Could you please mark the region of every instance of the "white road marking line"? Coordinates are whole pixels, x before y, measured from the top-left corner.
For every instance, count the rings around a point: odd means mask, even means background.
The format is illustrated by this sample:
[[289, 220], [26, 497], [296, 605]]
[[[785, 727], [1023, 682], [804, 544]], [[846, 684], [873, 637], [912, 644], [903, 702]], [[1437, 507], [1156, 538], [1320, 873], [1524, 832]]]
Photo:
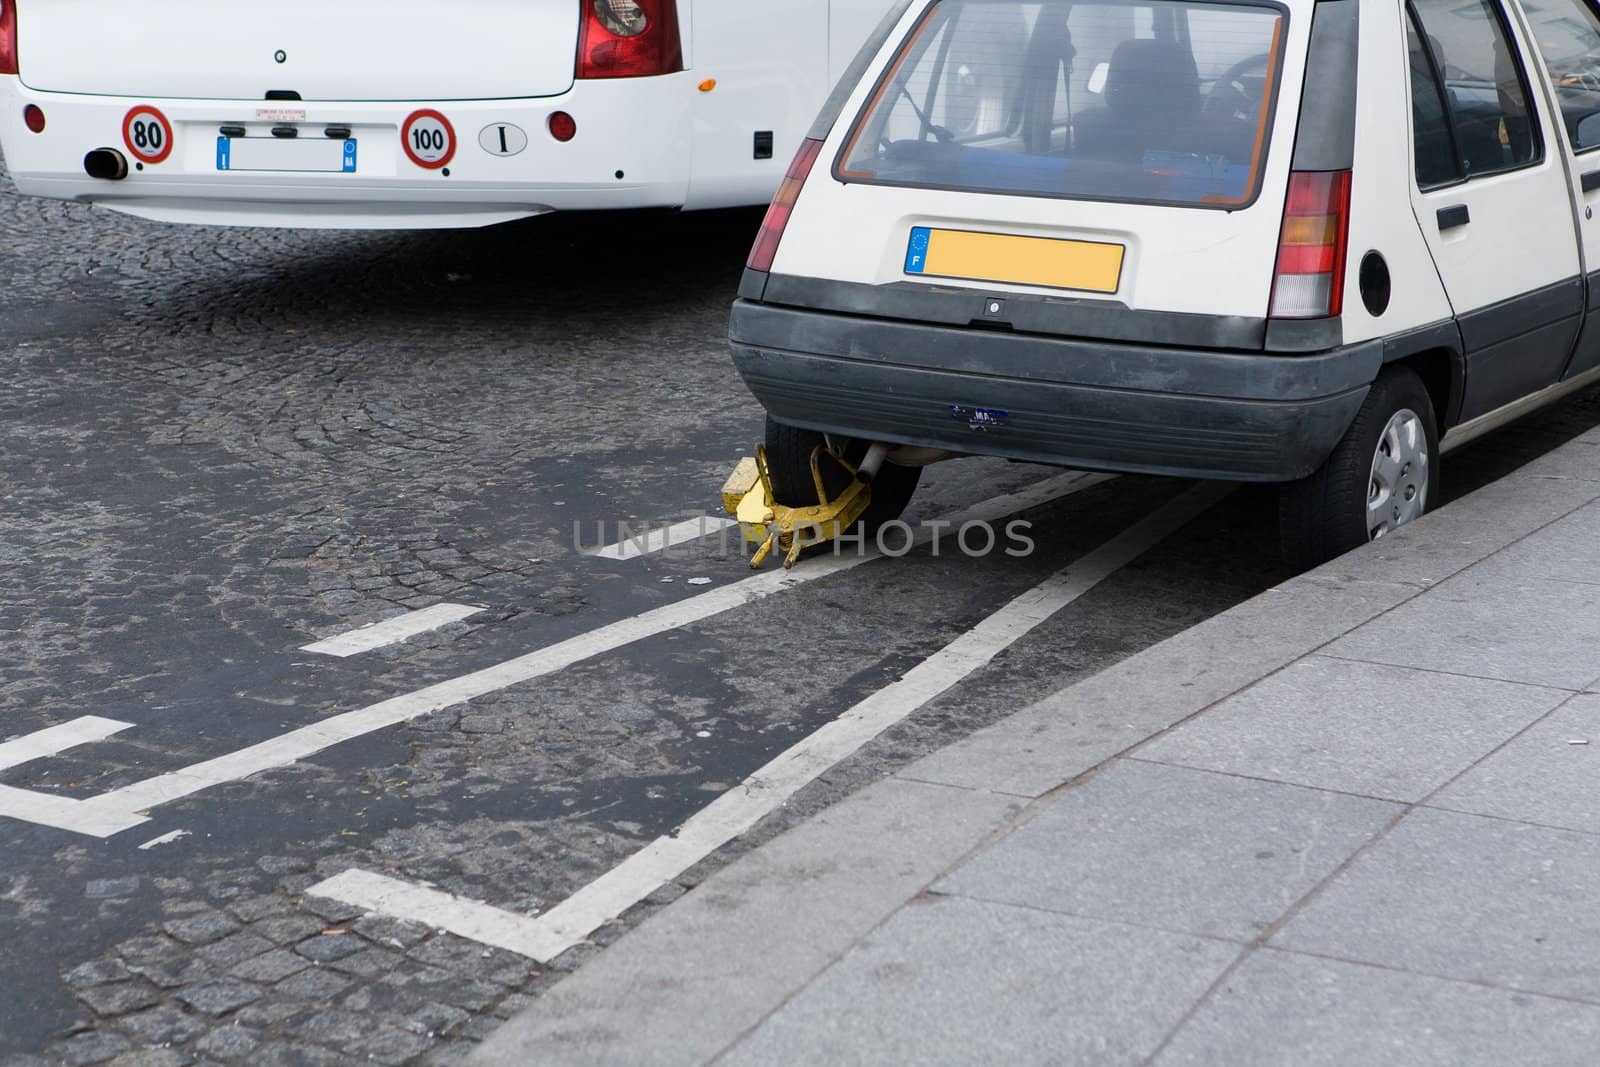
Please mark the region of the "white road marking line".
[[644, 528], [612, 545], [582, 552], [585, 556], [623, 561], [667, 550], [673, 547], [715, 535], [738, 525], [735, 519], [708, 515], [678, 523], [668, 527]]
[[0, 785], [0, 817], [12, 819], [99, 838], [108, 838], [149, 821], [146, 817], [112, 807], [93, 806], [91, 800], [80, 800]]
[[454, 622], [460, 621], [482, 612], [485, 608], [468, 605], [443, 603], [385, 620], [301, 647], [300, 651], [345, 658], [391, 645]]
[[[81, 801], [63, 801], [74, 808], [47, 805], [33, 809], [16, 797], [9, 803], [0, 792], [0, 814], [105, 838], [146, 821], [147, 810], [210, 788], [303, 760], [334, 745], [563, 670], [574, 664], [652, 636], [692, 624], [798, 586], [852, 569], [880, 557], [870, 550], [862, 555], [836, 555], [811, 559], [794, 572], [774, 569], [596, 629], [481, 670], [314, 723], [249, 747]], [[1021, 492], [994, 498], [939, 520], [957, 527], [968, 521], [993, 521], [1107, 481], [1111, 476], [1072, 472], [1053, 477]], [[920, 544], [932, 539], [933, 531], [925, 527], [915, 539]], [[61, 799], [18, 790], [24, 796], [53, 802]]]
[[0, 743], [0, 771], [36, 760], [53, 756], [81, 745], [102, 740], [122, 731], [131, 728], [132, 724], [94, 716], [85, 716], [8, 741]]
[[873, 739], [984, 666], [1019, 639], [1220, 501], [1234, 487], [1213, 483], [1190, 490], [1108, 542], [1007, 604], [885, 689], [876, 692], [783, 753], [685, 822], [676, 835], [660, 838], [537, 919], [539, 945], [552, 957], [585, 941], [589, 935], [751, 827], [793, 797], [795, 793]]
[[180, 829], [157, 837], [138, 846], [140, 851], [146, 851], [173, 842], [192, 835], [190, 831]]
[[397, 919], [422, 923], [492, 947], [504, 949], [542, 962], [552, 958], [555, 946], [538, 927], [536, 920], [436, 889], [420, 886], [359, 869], [351, 869], [305, 890], [306, 895], [323, 897]]

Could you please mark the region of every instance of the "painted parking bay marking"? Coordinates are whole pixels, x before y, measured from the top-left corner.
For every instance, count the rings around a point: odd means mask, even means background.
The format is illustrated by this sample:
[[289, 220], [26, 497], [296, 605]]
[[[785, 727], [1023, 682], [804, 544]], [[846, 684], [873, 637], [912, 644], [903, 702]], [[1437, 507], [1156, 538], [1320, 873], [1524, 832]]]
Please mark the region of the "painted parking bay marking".
[[[1092, 589], [1221, 501], [1234, 486], [1213, 482], [1189, 490], [1117, 536], [1014, 599], [905, 674], [899, 681], [869, 696], [780, 755], [686, 821], [675, 835], [660, 838], [538, 918], [524, 917], [353, 868], [306, 891], [379, 913], [434, 923], [461, 935], [548, 963], [753, 826], [804, 787], [893, 726], [989, 664], [994, 658]], [[427, 908], [425, 915], [408, 909]]]
[[754, 825], [812, 781], [876, 737], [992, 661], [994, 657], [1106, 579], [1219, 502], [1234, 488], [1230, 484], [1211, 483], [1194, 488], [1012, 601], [905, 674], [899, 681], [873, 694], [786, 751], [688, 820], [676, 835], [661, 838], [537, 919], [557, 954], [586, 940], [589, 935]]
[[[574, 664], [652, 636], [692, 624], [821, 578], [840, 573], [882, 557], [870, 551], [854, 556], [833, 556], [809, 561], [803, 570], [767, 572], [642, 613], [468, 674], [316, 722], [237, 751], [82, 800], [0, 786], [0, 815], [105, 839], [149, 821], [147, 810], [217, 786], [297, 762], [338, 744], [560, 671]], [[993, 521], [1108, 481], [1111, 476], [1071, 472], [1055, 476], [1019, 492], [992, 498], [940, 520], [942, 524]], [[927, 543], [934, 534], [924, 529], [915, 543]]]
[[[133, 724], [92, 716], [86, 716], [8, 741], [0, 744], [0, 770], [51, 757], [76, 747], [105, 739], [130, 728]], [[108, 836], [120, 829], [121, 821], [83, 810], [79, 800], [0, 785], [0, 816], [23, 811], [28, 813], [18, 817], [37, 824], [98, 836]]]
[[351, 869], [307, 889], [305, 895], [322, 897], [405, 921], [422, 923], [483, 944], [500, 948], [543, 962], [559, 953], [559, 946], [534, 919], [436, 889], [410, 883], [359, 869]]
[[594, 549], [583, 549], [583, 554], [588, 557], [624, 561], [669, 550], [677, 546], [720, 534], [738, 525], [736, 520], [718, 516], [702, 516], [669, 526], [655, 528], [645, 527], [635, 532], [622, 523], [618, 528], [623, 533], [617, 543]]
[[445, 603], [411, 612], [300, 647], [300, 651], [345, 658], [391, 645], [481, 613], [485, 608], [469, 605]]
[[86, 716], [5, 742], [0, 743], [0, 771], [36, 760], [54, 756], [78, 746], [106, 739], [124, 730], [131, 728], [134, 724], [92, 716]]

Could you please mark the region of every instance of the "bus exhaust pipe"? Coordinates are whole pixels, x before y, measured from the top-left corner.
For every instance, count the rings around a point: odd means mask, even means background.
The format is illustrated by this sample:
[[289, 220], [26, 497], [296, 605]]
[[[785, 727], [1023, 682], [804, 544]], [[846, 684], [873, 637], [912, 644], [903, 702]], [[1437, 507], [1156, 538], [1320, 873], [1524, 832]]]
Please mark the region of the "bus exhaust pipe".
[[98, 180], [119, 181], [124, 180], [128, 175], [129, 170], [127, 161], [121, 152], [112, 148], [100, 148], [90, 151], [86, 156], [84, 162], [84, 170], [90, 177]]

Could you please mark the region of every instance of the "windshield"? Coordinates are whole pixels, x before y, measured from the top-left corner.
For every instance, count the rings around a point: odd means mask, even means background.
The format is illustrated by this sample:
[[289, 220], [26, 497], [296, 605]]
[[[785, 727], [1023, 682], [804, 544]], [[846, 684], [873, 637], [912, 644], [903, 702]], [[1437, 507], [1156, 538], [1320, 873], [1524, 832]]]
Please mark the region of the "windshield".
[[835, 172], [839, 180], [1031, 195], [1237, 208], [1256, 196], [1278, 78], [1287, 13], [1279, 7], [1172, 0], [939, 0], [925, 13], [857, 122]]

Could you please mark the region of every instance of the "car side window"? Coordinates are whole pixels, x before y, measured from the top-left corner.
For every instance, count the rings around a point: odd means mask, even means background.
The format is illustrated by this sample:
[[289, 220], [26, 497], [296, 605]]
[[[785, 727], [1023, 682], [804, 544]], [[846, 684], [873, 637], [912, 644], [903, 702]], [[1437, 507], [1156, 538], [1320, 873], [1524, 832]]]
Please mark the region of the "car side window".
[[[1495, 0], [1411, 0], [1408, 30], [1419, 185], [1425, 188], [1515, 169], [1541, 160], [1543, 149], [1525, 75], [1510, 40], [1503, 12]], [[1441, 123], [1447, 135], [1453, 164], [1446, 170], [1441, 157], [1445, 145], [1438, 132]]]
[[1585, 0], [1524, 0], [1523, 7], [1556, 95], [1567, 137], [1575, 153], [1581, 153], [1600, 146], [1600, 18]]
[[1407, 15], [1408, 52], [1411, 90], [1415, 165], [1418, 185], [1425, 190], [1458, 182], [1462, 176], [1442, 87], [1433, 63], [1416, 28], [1414, 19]]

